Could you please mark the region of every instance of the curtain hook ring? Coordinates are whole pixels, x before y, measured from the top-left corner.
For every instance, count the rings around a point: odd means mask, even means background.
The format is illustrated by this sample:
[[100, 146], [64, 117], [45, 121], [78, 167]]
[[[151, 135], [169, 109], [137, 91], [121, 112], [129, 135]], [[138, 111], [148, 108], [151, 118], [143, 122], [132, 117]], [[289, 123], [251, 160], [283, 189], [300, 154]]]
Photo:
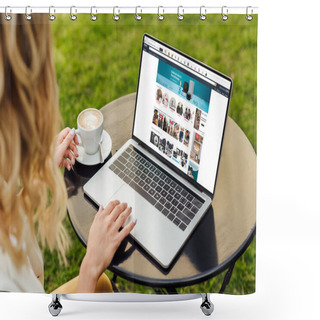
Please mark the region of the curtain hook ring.
[[[93, 13], [93, 9], [97, 7], [93, 6], [92, 6], [90, 10], [90, 12], [91, 18], [90, 16], [91, 21], [96, 21], [97, 19], [97, 15], [94, 15]], [[96, 12], [97, 14], [97, 10], [95, 10]]]
[[[222, 6], [221, 13], [222, 16], [221, 17], [222, 20], [225, 21], [228, 19], [228, 10], [227, 6]], [[226, 13], [225, 14], [224, 9], [226, 9]]]
[[[118, 6], [114, 6], [116, 7], [113, 7], [113, 19], [114, 21], [118, 21], [120, 19], [119, 12], [120, 14], [120, 9], [119, 11]], [[117, 9], [118, 10], [117, 15], [115, 11], [115, 10]]]
[[75, 10], [75, 14], [77, 11], [75, 6], [71, 6], [70, 9], [70, 18], [73, 22], [74, 21], [77, 19], [76, 13], [75, 15], [73, 12], [73, 8]]
[[143, 18], [142, 17], [139, 13], [138, 15], [138, 9], [140, 9], [140, 13], [142, 13], [142, 11], [141, 6], [136, 6], [135, 11], [135, 17], [136, 15], [135, 19], [138, 21], [139, 21]]
[[51, 13], [53, 10], [54, 14], [55, 12], [54, 6], [50, 6], [49, 9], [49, 20], [52, 21], [56, 19], [56, 16]]
[[251, 10], [251, 14], [253, 14], [253, 11], [251, 6], [248, 6], [246, 9], [246, 20], [248, 21], [252, 21], [253, 20], [253, 16], [249, 14], [249, 7]]
[[[30, 6], [26, 6], [25, 11], [25, 18], [28, 22], [29, 21], [32, 19], [31, 13], [32, 15], [32, 10]], [[30, 9], [30, 13], [28, 13], [28, 9]]]
[[[8, 10], [10, 7], [11, 6], [6, 6], [5, 9], [5, 19], [6, 21], [10, 21], [12, 18], [12, 16], [8, 14]], [[10, 11], [11, 13], [11, 8]]]
[[200, 9], [200, 20], [204, 21], [205, 19], [206, 21], [206, 17], [207, 11], [205, 6], [201, 6]]
[[[184, 10], [183, 6], [179, 6], [177, 12], [177, 18], [180, 22], [181, 21], [184, 19]], [[179, 11], [181, 10], [182, 12]]]
[[[158, 9], [158, 20], [160, 21], [164, 20], [164, 11], [163, 6], [159, 6]], [[162, 8], [162, 14], [160, 14], [160, 8]]]

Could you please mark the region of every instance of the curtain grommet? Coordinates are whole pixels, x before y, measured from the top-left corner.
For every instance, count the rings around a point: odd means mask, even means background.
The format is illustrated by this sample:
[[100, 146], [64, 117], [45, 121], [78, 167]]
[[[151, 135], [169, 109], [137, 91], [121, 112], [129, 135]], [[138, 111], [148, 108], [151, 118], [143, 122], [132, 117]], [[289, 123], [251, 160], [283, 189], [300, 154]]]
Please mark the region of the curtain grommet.
[[202, 21], [206, 20], [207, 16], [206, 18], [207, 11], [205, 7], [206, 6], [201, 6], [200, 9], [200, 20]]
[[[120, 17], [119, 14], [120, 12], [118, 6], [114, 6], [116, 7], [113, 7], [113, 20], [115, 21], [119, 21]], [[117, 12], [116, 14], [116, 10], [117, 8]]]
[[55, 14], [55, 11], [54, 6], [50, 6], [49, 9], [49, 19], [50, 21], [54, 21], [56, 18], [56, 17], [53, 13], [52, 15], [52, 10]]
[[[163, 6], [159, 6], [158, 9], [158, 19], [159, 21], [163, 21], [164, 19], [164, 11]], [[160, 8], [162, 8], [162, 12], [160, 15]]]
[[[253, 15], [252, 17], [253, 11], [253, 10], [251, 6], [248, 6], [246, 9], [246, 20], [248, 21], [252, 21], [253, 19]], [[249, 9], [251, 9], [251, 14], [249, 14]]]
[[[90, 17], [91, 21], [96, 21], [97, 19], [97, 15], [93, 14], [93, 9], [97, 7], [94, 6], [92, 8], [91, 6], [90, 13]], [[97, 14], [97, 9], [96, 12]]]
[[177, 12], [177, 18], [180, 22], [181, 21], [184, 19], [184, 10], [183, 6], [179, 6]]
[[228, 19], [228, 10], [227, 6], [222, 6], [221, 13], [221, 18], [223, 21], [227, 21]]
[[[25, 19], [28, 21], [32, 20], [32, 16], [31, 13], [32, 15], [32, 10], [30, 6], [26, 6], [25, 11]], [[29, 8], [30, 10], [28, 13]]]
[[12, 16], [8, 14], [9, 9], [11, 13], [10, 6], [6, 6], [5, 9], [5, 17], [4, 17], [6, 21], [10, 21], [12, 18]]
[[[70, 9], [70, 19], [73, 21], [75, 21], [77, 18], [76, 14], [75, 14], [77, 11], [75, 6], [71, 6]], [[73, 8], [75, 12], [74, 14], [73, 12]]]
[[[137, 21], [141, 21], [142, 17], [140, 14], [143, 12], [142, 11], [141, 6], [136, 6], [135, 11], [135, 18]], [[140, 13], [139, 15], [138, 13], [138, 9], [140, 9]]]

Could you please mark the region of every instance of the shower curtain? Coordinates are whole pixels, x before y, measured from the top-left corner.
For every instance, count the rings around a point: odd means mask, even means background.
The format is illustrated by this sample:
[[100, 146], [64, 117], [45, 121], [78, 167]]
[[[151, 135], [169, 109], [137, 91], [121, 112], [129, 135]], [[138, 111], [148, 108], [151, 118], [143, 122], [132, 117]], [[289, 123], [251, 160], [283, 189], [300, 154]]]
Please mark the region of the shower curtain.
[[[217, 74], [232, 80], [228, 112], [221, 141], [221, 150], [212, 203], [168, 266], [164, 266], [130, 235], [121, 242], [104, 272], [105, 281], [109, 284], [108, 291], [150, 294], [161, 294], [210, 293], [247, 294], [255, 292], [256, 169], [257, 51], [257, 14], [249, 22], [244, 15], [230, 15], [225, 20], [218, 14], [212, 14], [200, 19], [199, 14], [191, 14], [179, 19], [179, 15], [167, 14], [162, 20], [153, 14], [144, 14], [141, 19], [132, 14], [109, 15], [101, 14], [91, 20], [89, 14], [77, 14], [75, 19], [66, 14], [57, 14], [55, 20], [45, 19], [51, 28], [54, 65], [59, 94], [59, 108], [64, 128], [78, 128], [77, 118], [80, 112], [88, 108], [100, 109], [103, 113], [105, 138], [103, 159], [104, 165], [121, 147], [123, 142], [131, 137], [139, 80], [142, 45], [146, 33], [169, 50], [159, 59], [156, 76], [150, 80], [148, 90], [152, 91], [153, 100], [147, 102], [152, 114], [142, 125], [150, 131], [149, 144], [156, 146], [159, 154], [191, 179], [199, 183], [210, 171], [210, 158], [206, 169], [201, 166], [201, 160], [207, 156], [204, 151], [212, 148], [204, 143], [209, 140], [211, 122], [205, 120], [210, 111], [197, 107], [194, 96], [203, 94], [213, 111], [218, 104], [209, 100], [213, 92], [218, 92], [212, 87], [207, 94], [205, 82], [207, 66]], [[63, 221], [70, 244], [66, 251], [64, 263], [57, 251], [42, 243], [35, 224], [35, 243], [39, 243], [38, 257], [29, 257], [27, 264], [39, 281], [38, 285], [31, 280], [23, 285], [9, 286], [11, 276], [15, 283], [24, 283], [19, 267], [8, 252], [4, 237], [0, 238], [0, 291], [11, 291], [71, 293], [76, 292], [80, 267], [86, 254], [86, 248], [90, 227], [99, 209], [97, 204], [84, 194], [83, 186], [103, 166], [97, 153], [96, 159], [83, 157], [75, 160], [69, 172], [68, 168], [59, 169], [64, 178], [67, 194], [67, 213]], [[11, 74], [6, 73], [8, 59], [3, 54], [0, 69], [0, 108], [6, 108], [3, 91], [13, 88]], [[17, 21], [17, 15], [13, 14], [10, 22], [1, 14], [0, 27], [3, 32], [9, 32], [4, 26]], [[166, 65], [167, 57], [181, 62], [181, 69]], [[30, 21], [23, 22], [34, 26], [39, 25], [36, 12]], [[5, 172], [0, 172], [1, 189], [6, 183]], [[10, 272], [10, 267], [16, 263], [17, 273]], [[1, 229], [3, 235], [12, 229]], [[3, 53], [7, 43], [1, 42]], [[163, 229], [163, 237], [167, 237], [167, 230]], [[23, 39], [17, 38], [23, 47]], [[198, 90], [202, 83], [204, 90]], [[180, 228], [186, 228], [182, 221]]]

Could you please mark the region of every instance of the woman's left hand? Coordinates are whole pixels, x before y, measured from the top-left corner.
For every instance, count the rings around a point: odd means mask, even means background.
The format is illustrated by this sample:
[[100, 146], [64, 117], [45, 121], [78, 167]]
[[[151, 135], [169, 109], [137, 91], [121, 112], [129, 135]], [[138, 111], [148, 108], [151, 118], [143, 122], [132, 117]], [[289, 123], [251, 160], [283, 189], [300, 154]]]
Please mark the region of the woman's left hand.
[[57, 143], [55, 153], [55, 161], [59, 167], [59, 168], [63, 168], [64, 167], [68, 169], [66, 170], [71, 170], [71, 163], [73, 166], [75, 162], [75, 158], [79, 156], [77, 148], [77, 146], [79, 143], [77, 135], [75, 133], [75, 129], [65, 128], [59, 134], [57, 138]]

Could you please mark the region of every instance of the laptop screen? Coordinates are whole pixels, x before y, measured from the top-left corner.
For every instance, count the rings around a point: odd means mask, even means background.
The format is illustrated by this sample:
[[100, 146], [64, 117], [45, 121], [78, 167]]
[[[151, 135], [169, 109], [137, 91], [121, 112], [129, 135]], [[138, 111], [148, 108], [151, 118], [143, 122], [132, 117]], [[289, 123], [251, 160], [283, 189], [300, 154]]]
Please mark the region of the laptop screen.
[[139, 139], [174, 167], [175, 171], [181, 173], [190, 181], [201, 186], [212, 194], [214, 189], [217, 173], [232, 84], [231, 79], [173, 48], [145, 34], [142, 48], [141, 61], [133, 132], [133, 136]]

